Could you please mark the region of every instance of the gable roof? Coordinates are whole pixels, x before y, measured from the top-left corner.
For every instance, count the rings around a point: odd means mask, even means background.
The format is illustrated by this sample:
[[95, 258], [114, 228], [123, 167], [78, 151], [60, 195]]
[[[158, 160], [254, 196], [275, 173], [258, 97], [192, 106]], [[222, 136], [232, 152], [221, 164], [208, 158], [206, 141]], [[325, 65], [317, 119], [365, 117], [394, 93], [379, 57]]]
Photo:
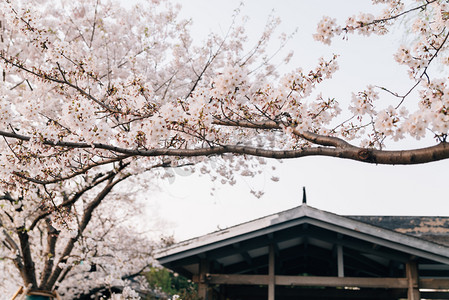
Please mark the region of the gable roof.
[[[310, 243], [329, 252], [333, 246], [340, 243], [347, 247], [362, 251], [364, 257], [368, 257], [378, 263], [382, 262], [382, 254], [375, 248], [380, 248], [393, 260], [403, 262], [413, 257], [419, 258], [425, 263], [449, 265], [449, 246], [443, 243], [439, 244], [419, 237], [419, 230], [411, 231], [412, 225], [399, 225], [397, 217], [386, 217], [387, 223], [381, 223], [384, 217], [348, 216], [342, 216], [314, 208], [304, 204], [298, 207], [241, 224], [222, 230], [175, 244], [158, 252], [155, 257], [163, 265], [181, 272], [187, 270], [193, 274], [197, 271], [191, 266], [198, 262], [200, 258], [210, 256], [219, 264], [224, 266], [237, 265], [244, 260], [252, 263], [255, 258], [268, 254], [268, 244], [274, 243], [279, 252], [305, 243]], [[412, 217], [404, 217], [402, 221], [410, 221]], [[442, 231], [446, 223], [442, 222], [440, 227]], [[374, 259], [372, 254], [377, 255]]]

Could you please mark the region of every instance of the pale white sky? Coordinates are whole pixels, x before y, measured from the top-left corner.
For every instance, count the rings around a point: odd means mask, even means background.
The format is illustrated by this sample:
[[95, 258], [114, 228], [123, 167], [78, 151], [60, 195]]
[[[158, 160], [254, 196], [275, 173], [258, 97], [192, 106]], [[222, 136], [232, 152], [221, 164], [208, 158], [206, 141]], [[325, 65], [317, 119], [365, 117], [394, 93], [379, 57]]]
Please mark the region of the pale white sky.
[[[265, 168], [267, 172], [255, 178], [239, 177], [237, 184], [231, 187], [209, 182], [207, 177], [200, 178], [196, 175], [177, 174], [172, 180], [159, 180], [158, 186], [141, 196], [150, 201], [150, 211], [171, 224], [166, 227], [168, 233], [174, 233], [177, 240], [182, 240], [291, 208], [300, 204], [302, 199], [302, 186], [306, 186], [308, 204], [320, 209], [340, 214], [387, 215], [449, 215], [446, 174], [449, 169], [449, 160], [417, 166], [375, 166], [352, 161], [321, 157], [310, 157], [280, 162], [272, 161]], [[382, 85], [403, 92], [409, 87], [405, 70], [394, 63], [392, 56], [396, 49], [404, 40], [403, 32], [397, 31], [387, 37], [370, 37], [350, 36], [348, 42], [337, 38], [331, 47], [315, 42], [312, 37], [317, 24], [323, 15], [333, 16], [342, 21], [348, 16], [370, 9], [370, 1], [354, 0], [350, 1], [260, 0], [246, 1], [241, 13], [249, 16], [248, 29], [251, 34], [259, 35], [271, 10], [283, 20], [280, 30], [290, 34], [298, 26], [299, 32], [286, 48], [295, 50], [295, 56], [291, 64], [285, 68], [286, 72], [300, 66], [306, 69], [314, 66], [319, 56], [329, 56], [333, 53], [340, 54], [340, 69], [332, 82], [323, 86], [323, 95], [336, 97], [344, 109], [352, 93], [363, 89], [369, 84]], [[230, 24], [233, 11], [241, 1], [203, 0], [181, 1], [183, 7], [182, 16], [193, 20], [193, 34], [201, 40], [210, 31], [225, 31]], [[249, 193], [251, 189], [263, 190], [266, 194], [258, 200]], [[404, 143], [407, 147], [419, 147], [424, 143], [411, 140]], [[278, 175], [281, 181], [275, 182], [270, 180], [272, 175]], [[275, 165], [278, 169], [273, 172], [270, 165]], [[213, 186], [215, 190], [214, 195], [209, 195]]]

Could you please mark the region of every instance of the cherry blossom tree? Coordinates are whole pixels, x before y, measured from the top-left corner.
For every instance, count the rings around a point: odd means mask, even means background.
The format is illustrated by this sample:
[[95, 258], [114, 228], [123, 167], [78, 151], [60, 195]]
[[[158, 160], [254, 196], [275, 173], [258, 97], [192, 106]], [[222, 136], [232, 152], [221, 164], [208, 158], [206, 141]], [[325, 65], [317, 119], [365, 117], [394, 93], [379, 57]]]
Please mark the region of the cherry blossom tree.
[[[379, 164], [409, 164], [424, 163], [449, 158], [449, 147], [446, 141], [449, 123], [446, 80], [434, 67], [448, 64], [447, 48], [449, 9], [445, 1], [417, 1], [405, 5], [401, 0], [373, 1], [386, 8], [379, 16], [363, 14], [349, 18], [345, 25], [337, 25], [334, 19], [326, 17], [318, 24], [315, 39], [329, 45], [335, 36], [383, 34], [403, 17], [412, 20], [412, 43], [399, 49], [394, 55], [398, 63], [407, 66], [413, 83], [404, 95], [393, 90], [369, 85], [364, 91], [355, 91], [349, 107], [342, 109], [338, 99], [323, 97], [319, 83], [330, 79], [338, 69], [338, 55], [320, 59], [312, 70], [297, 69], [280, 77], [267, 49], [279, 21], [270, 17], [262, 34], [253, 47], [248, 48], [244, 25], [236, 13], [235, 22], [224, 35], [211, 34], [201, 46], [194, 42], [189, 31], [189, 21], [177, 18], [179, 8], [169, 2], [153, 0], [127, 11], [111, 1], [90, 0], [53, 2], [45, 0], [13, 1], [1, 0], [0, 64], [2, 79], [0, 89], [0, 166], [0, 181], [2, 189], [0, 221], [4, 247], [1, 255], [17, 270], [23, 285], [42, 290], [57, 290], [68, 295], [79, 295], [99, 286], [126, 285], [152, 261], [149, 253], [129, 252], [127, 247], [117, 247], [124, 239], [142, 249], [145, 242], [125, 226], [116, 225], [123, 216], [115, 214], [114, 204], [123, 202], [127, 193], [117, 193], [118, 187], [131, 178], [162, 168], [190, 165], [206, 161], [209, 156], [220, 156], [227, 160], [226, 168], [218, 170], [225, 182], [232, 181], [232, 171], [247, 168], [247, 157], [283, 159], [319, 155]], [[388, 144], [405, 138], [420, 139], [429, 133], [434, 136], [436, 142], [418, 149], [386, 150]], [[280, 48], [285, 46], [289, 36], [281, 35]], [[76, 280], [91, 283], [83, 291]], [[386, 95], [394, 97], [395, 101], [381, 101]], [[283, 62], [288, 63], [290, 55]]]
[[[150, 240], [143, 228], [136, 228], [136, 224], [143, 223], [140, 218], [145, 211], [143, 204], [137, 203], [130, 193], [137, 192], [128, 186], [119, 184], [130, 176], [120, 174], [120, 168], [104, 173], [97, 172], [94, 179], [86, 175], [83, 179], [58, 186], [45, 185], [39, 186], [18, 183], [13, 192], [6, 192], [2, 198], [1, 226], [3, 244], [0, 248], [1, 263], [0, 286], [3, 292], [10, 296], [17, 290], [21, 283], [32, 290], [49, 291], [56, 289], [61, 296], [68, 299], [73, 299], [83, 296], [121, 294], [128, 299], [137, 298], [139, 292], [150, 292], [142, 273], [146, 269], [154, 264], [152, 257], [152, 249], [158, 246], [156, 242]], [[117, 185], [118, 191], [112, 191]]]

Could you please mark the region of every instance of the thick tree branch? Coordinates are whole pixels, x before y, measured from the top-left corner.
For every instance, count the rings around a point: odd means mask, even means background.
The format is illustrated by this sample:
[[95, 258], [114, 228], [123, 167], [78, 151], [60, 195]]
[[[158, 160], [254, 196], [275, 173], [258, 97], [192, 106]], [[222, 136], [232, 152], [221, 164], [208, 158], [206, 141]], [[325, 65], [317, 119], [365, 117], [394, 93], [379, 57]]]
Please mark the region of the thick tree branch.
[[[70, 198], [62, 202], [62, 203], [55, 207], [56, 210], [71, 206], [72, 205], [77, 201], [88, 191], [102, 183], [109, 180], [115, 176], [116, 176], [116, 173], [112, 172], [110, 172], [106, 174], [101, 178], [100, 178], [91, 184], [88, 185], [83, 188], [76, 193]], [[36, 225], [37, 225], [39, 221], [50, 215], [52, 211], [47, 211], [40, 212], [34, 219], [30, 226], [29, 226], [28, 230], [33, 230]]]
[[60, 264], [66, 263], [76, 243], [79, 239], [90, 221], [92, 217], [93, 212], [113, 188], [113, 187], [127, 178], [132, 175], [129, 174], [115, 180], [114, 181], [112, 177], [109, 182], [90, 204], [85, 208], [83, 216], [79, 226], [77, 235], [69, 240], [65, 247], [57, 264], [55, 268], [47, 282], [43, 287], [45, 289], [50, 290], [54, 285], [58, 279], [63, 269]]
[[[5, 240], [4, 240], [6, 243], [6, 247], [7, 247], [13, 251], [17, 252], [20, 250], [17, 244], [11, 236], [7, 231], [5, 228], [2, 228], [2, 233], [4, 236]], [[0, 221], [0, 226], [1, 228], [3, 226]]]
[[[311, 147], [302, 149], [290, 150], [276, 150], [237, 145], [224, 145], [215, 147], [190, 149], [158, 148], [149, 150], [124, 148], [101, 143], [96, 143], [90, 144], [81, 142], [49, 141], [43, 141], [43, 144], [52, 146], [78, 149], [85, 148], [93, 148], [100, 149], [137, 157], [142, 156], [152, 157], [161, 156], [194, 157], [202, 156], [219, 155], [230, 153], [280, 159], [297, 158], [308, 156], [325, 156], [349, 159], [368, 163], [385, 164], [393, 165], [396, 164], [418, 164], [431, 162], [449, 158], [449, 144], [445, 142], [432, 146], [418, 149], [391, 151], [373, 149], [357, 147], [350, 144], [341, 139], [334, 137], [324, 136], [309, 132], [301, 132], [293, 131], [299, 136], [313, 143], [324, 147]], [[11, 138], [28, 141], [30, 137], [25, 136], [10, 132], [0, 131], [0, 135]], [[275, 122], [269, 122], [263, 123], [263, 126], [248, 122], [247, 127], [256, 126], [260, 129], [270, 129], [270, 126], [276, 126], [280, 128]], [[243, 122], [226, 121], [228, 126], [235, 124], [244, 125]]]
[[44, 255], [45, 263], [41, 278], [41, 282], [39, 286], [41, 289], [46, 285], [49, 278], [54, 264], [56, 245], [58, 238], [59, 232], [51, 225], [51, 220], [47, 218], [46, 220], [47, 232], [47, 248]]
[[[5, 228], [2, 228], [2, 232], [5, 238], [6, 246], [10, 249], [12, 253], [20, 253], [20, 248]], [[14, 264], [18, 270], [23, 270], [24, 268], [21, 257], [20, 255], [16, 255], [12, 260]], [[0, 221], [0, 226], [4, 226], [1, 223], [1, 219]]]
[[[28, 232], [26, 230], [24, 226], [16, 228], [14, 231], [17, 236], [19, 240], [19, 244], [16, 243], [4, 228], [3, 229], [3, 233], [5, 237], [7, 244], [16, 252], [16, 256], [13, 260], [14, 264], [18, 269], [25, 285], [27, 286], [31, 284], [33, 288], [37, 286], [35, 267], [34, 262], [32, 258]], [[9, 201], [14, 201], [14, 200], [9, 193], [5, 193], [1, 198], [6, 199]], [[3, 227], [3, 224], [0, 219], [0, 226]]]
[[[354, 147], [340, 138], [333, 137], [320, 135], [313, 133], [309, 131], [301, 132], [297, 129], [293, 129], [293, 133], [298, 136], [314, 144], [322, 146], [328, 146], [337, 147], [341, 148]], [[242, 120], [235, 121], [233, 120], [215, 120], [213, 123], [217, 125], [230, 126], [258, 129], [269, 130], [281, 130], [282, 126], [278, 123], [274, 121], [264, 121], [258, 122]]]
[[144, 271], [149, 267], [152, 267], [150, 266], [152, 265], [148, 264], [144, 266], [137, 271], [131, 274], [126, 275], [122, 276], [122, 279], [125, 280], [129, 280], [134, 278], [138, 276], [141, 276]]
[[20, 242], [20, 248], [23, 261], [23, 267], [24, 268], [20, 269], [22, 278], [23, 278], [25, 286], [32, 285], [32, 289], [37, 287], [36, 275], [35, 270], [35, 266], [34, 262], [32, 258], [28, 232], [26, 231], [24, 227], [16, 228], [16, 232]]

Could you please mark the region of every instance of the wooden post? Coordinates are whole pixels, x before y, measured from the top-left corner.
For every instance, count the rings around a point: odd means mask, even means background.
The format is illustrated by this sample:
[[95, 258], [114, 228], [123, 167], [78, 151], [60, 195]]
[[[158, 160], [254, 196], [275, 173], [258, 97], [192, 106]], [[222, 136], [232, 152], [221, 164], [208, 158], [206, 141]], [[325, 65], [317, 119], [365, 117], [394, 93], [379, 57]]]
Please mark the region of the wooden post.
[[208, 283], [206, 277], [210, 270], [210, 265], [208, 260], [206, 259], [202, 259], [200, 260], [199, 269], [199, 276], [198, 291], [198, 295], [200, 299], [204, 300], [208, 300]]
[[408, 300], [420, 300], [419, 281], [418, 269], [416, 261], [410, 261], [406, 263], [406, 275], [408, 282]]
[[344, 277], [344, 264], [343, 253], [343, 249], [342, 245], [337, 245], [337, 261], [338, 273], [338, 277]]
[[269, 249], [269, 253], [268, 276], [269, 277], [268, 284], [268, 300], [275, 300], [275, 253], [274, 244], [270, 244]]

